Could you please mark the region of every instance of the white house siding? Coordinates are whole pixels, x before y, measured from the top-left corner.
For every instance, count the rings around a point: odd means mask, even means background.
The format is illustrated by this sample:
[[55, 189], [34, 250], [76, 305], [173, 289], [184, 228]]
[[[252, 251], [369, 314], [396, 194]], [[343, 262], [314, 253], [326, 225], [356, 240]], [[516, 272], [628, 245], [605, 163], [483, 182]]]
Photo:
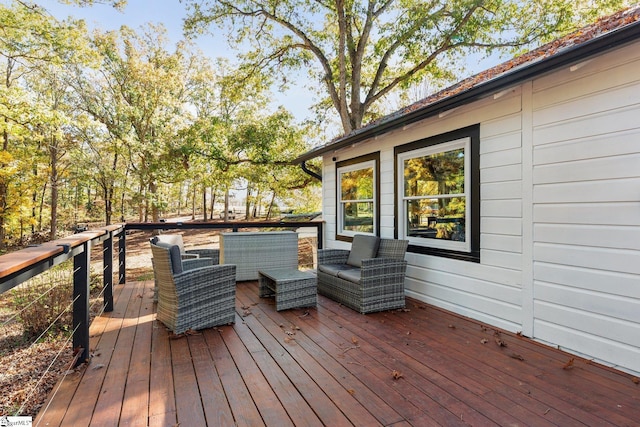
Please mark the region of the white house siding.
[[408, 294], [423, 301], [515, 331], [520, 330], [522, 321], [521, 236], [521, 127], [520, 111], [521, 105], [520, 89], [516, 88], [504, 93], [446, 113], [438, 117], [391, 132], [382, 137], [362, 142], [354, 146], [325, 156], [323, 172], [324, 213], [326, 222], [326, 246], [348, 248], [350, 244], [335, 240], [336, 191], [335, 182], [335, 163], [376, 151], [380, 151], [380, 189], [381, 237], [394, 237], [395, 228], [394, 207], [396, 193], [394, 175], [394, 147], [403, 144], [480, 123], [482, 199], [481, 208], [482, 223], [481, 252], [481, 264], [410, 253], [406, 255], [409, 262], [406, 284]]
[[533, 171], [532, 175], [533, 203], [533, 331], [536, 338], [637, 373], [640, 369], [640, 47], [635, 44], [572, 68], [567, 68], [533, 82]]
[[523, 331], [525, 335], [633, 372], [640, 371], [640, 49], [638, 44], [521, 84], [512, 89], [325, 156], [323, 182], [326, 247], [349, 247], [348, 243], [335, 240], [336, 209], [335, 162], [379, 151], [381, 162], [381, 237], [394, 237], [394, 147], [475, 124], [480, 123], [481, 235], [480, 263], [409, 253], [406, 287], [409, 296], [511, 331]]

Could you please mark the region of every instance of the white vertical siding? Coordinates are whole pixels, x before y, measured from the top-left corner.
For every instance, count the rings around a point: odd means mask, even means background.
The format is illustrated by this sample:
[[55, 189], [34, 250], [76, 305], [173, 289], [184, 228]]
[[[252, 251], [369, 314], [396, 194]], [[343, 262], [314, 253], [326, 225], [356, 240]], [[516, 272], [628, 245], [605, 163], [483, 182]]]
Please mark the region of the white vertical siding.
[[534, 336], [539, 339], [611, 364], [640, 372], [640, 121], [640, 51], [636, 44], [608, 54], [586, 64], [574, 72], [567, 69], [533, 81], [533, 194]]

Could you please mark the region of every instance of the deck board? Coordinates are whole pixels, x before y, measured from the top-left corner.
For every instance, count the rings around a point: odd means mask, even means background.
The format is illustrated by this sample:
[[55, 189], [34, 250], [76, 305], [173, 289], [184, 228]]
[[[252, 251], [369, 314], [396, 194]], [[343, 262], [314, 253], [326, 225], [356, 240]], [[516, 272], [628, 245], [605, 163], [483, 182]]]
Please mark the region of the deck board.
[[[79, 374], [68, 376], [35, 420], [34, 425], [102, 425], [317, 426], [466, 426], [470, 425], [603, 426], [633, 426], [640, 420], [640, 386], [634, 383], [632, 376], [504, 331], [498, 336], [507, 346], [496, 344], [494, 328], [408, 298], [407, 309], [363, 315], [320, 296], [317, 308], [293, 309], [276, 312], [272, 298], [259, 298], [256, 282], [238, 283], [236, 324], [203, 330], [193, 335], [174, 337], [155, 318], [151, 282], [136, 282], [114, 287], [115, 309], [95, 319], [91, 327], [92, 362]], [[575, 361], [570, 369], [562, 369], [571, 357]], [[394, 379], [394, 370], [402, 376]]]

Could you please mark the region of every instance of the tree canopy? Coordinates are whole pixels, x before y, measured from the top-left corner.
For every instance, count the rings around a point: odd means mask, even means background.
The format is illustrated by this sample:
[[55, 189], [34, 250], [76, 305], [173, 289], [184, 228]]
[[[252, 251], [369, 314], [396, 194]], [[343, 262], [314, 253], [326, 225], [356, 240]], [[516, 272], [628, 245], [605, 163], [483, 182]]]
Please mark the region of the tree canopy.
[[191, 11], [184, 27], [189, 34], [204, 33], [212, 24], [227, 30], [227, 37], [231, 44], [241, 49], [244, 68], [247, 73], [266, 69], [272, 74], [286, 76], [294, 69], [306, 69], [323, 97], [319, 107], [333, 110], [339, 117], [345, 134], [357, 129], [367, 121], [386, 111], [382, 102], [388, 96], [426, 79], [431, 82], [450, 81], [455, 75], [456, 66], [470, 53], [490, 54], [496, 50], [516, 52], [564, 34], [600, 14], [616, 10], [625, 1], [611, 0], [582, 1], [568, 0], [438, 0], [426, 2], [421, 0], [339, 0], [327, 1], [305, 0], [185, 0]]
[[[169, 42], [164, 26], [149, 24], [137, 30], [124, 26], [114, 31], [89, 31], [81, 20], [58, 21], [35, 3], [15, 0], [10, 5], [0, 4], [0, 62], [4, 77], [0, 90], [0, 252], [9, 243], [29, 243], [30, 236], [55, 238], [61, 228], [65, 234], [78, 222], [110, 223], [114, 219], [158, 220], [167, 213], [200, 213], [210, 220], [217, 198], [240, 186], [248, 190], [246, 214], [272, 209], [276, 198], [283, 202], [297, 192], [307, 191], [311, 179], [286, 161], [308, 149], [307, 129], [295, 123], [292, 115], [283, 110], [271, 111], [268, 106], [270, 77], [256, 74], [246, 79], [224, 61], [211, 62], [187, 40]], [[90, 5], [99, 1], [73, 0], [77, 4]], [[100, 1], [117, 7], [122, 1]]]

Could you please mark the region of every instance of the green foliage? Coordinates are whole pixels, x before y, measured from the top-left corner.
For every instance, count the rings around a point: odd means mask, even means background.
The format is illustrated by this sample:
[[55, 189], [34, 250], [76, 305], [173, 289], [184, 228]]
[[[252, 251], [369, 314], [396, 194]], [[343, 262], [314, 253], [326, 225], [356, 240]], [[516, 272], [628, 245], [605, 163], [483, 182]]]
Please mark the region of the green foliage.
[[243, 69], [250, 75], [259, 69], [270, 75], [285, 75], [292, 70], [306, 69], [312, 77], [311, 88], [316, 89], [322, 98], [319, 105], [332, 108], [340, 118], [345, 134], [361, 127], [363, 123], [383, 113], [382, 103], [391, 93], [399, 92], [427, 79], [435, 86], [455, 78], [462, 58], [471, 53], [490, 54], [495, 51], [515, 53], [553, 39], [595, 18], [612, 12], [629, 2], [622, 0], [577, 1], [573, 0], [536, 0], [523, 2], [518, 0], [452, 0], [427, 2], [416, 0], [382, 0], [327, 2], [304, 0], [186, 0], [191, 12], [184, 25], [189, 34], [200, 34], [213, 24], [228, 32], [231, 46], [242, 50]]
[[[149, 24], [139, 31], [124, 27], [117, 31], [88, 33], [82, 21], [57, 21], [42, 8], [29, 2], [16, 1], [0, 5], [0, 26], [3, 30], [0, 47], [4, 77], [0, 92], [0, 246], [27, 244], [68, 233], [78, 222], [99, 222], [109, 224], [115, 220], [137, 216], [137, 220], [157, 220], [161, 212], [179, 209], [200, 199], [204, 207], [209, 192], [220, 199], [235, 186], [245, 186], [248, 181], [267, 199], [281, 198], [307, 184], [309, 180], [299, 169], [286, 165], [286, 161], [307, 150], [307, 128], [299, 127], [288, 112], [269, 111], [271, 76], [254, 72], [248, 77], [222, 60], [211, 62], [185, 40], [170, 46], [163, 26]], [[68, 0], [72, 3], [86, 6], [101, 2], [120, 7], [126, 2], [110, 0]]]

